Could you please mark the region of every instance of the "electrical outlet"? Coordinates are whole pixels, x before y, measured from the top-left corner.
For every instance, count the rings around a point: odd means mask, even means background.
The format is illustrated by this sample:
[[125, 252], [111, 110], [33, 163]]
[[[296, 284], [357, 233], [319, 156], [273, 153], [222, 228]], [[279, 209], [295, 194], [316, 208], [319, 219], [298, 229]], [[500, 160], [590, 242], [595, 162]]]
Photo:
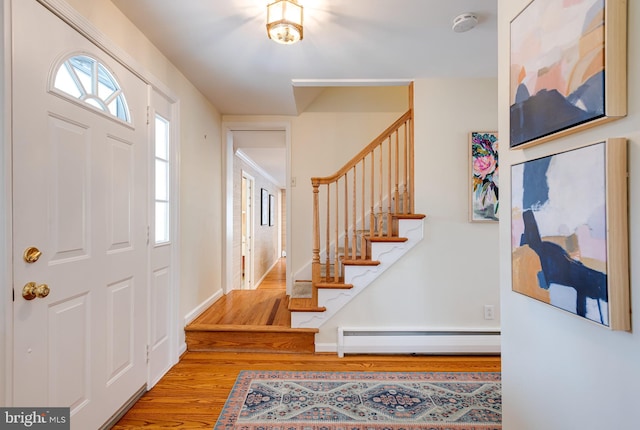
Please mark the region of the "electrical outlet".
[[488, 320], [492, 320], [495, 318], [494, 313], [494, 306], [492, 305], [485, 305], [484, 308], [484, 319]]

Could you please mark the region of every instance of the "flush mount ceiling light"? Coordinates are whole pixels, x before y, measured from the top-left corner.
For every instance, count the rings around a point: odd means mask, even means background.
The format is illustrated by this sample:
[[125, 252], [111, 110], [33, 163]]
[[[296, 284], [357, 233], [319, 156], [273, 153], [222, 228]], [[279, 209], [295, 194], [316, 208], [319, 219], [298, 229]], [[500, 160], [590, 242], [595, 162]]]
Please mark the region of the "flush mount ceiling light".
[[292, 44], [303, 39], [303, 7], [294, 0], [279, 0], [272, 3], [267, 6], [267, 31], [270, 39], [282, 44]]

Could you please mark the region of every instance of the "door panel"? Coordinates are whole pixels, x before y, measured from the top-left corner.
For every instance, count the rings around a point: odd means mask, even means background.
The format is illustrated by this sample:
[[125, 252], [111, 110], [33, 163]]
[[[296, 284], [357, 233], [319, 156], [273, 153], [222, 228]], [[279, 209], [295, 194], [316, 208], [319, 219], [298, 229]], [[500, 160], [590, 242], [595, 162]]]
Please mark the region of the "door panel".
[[108, 246], [108, 252], [112, 253], [121, 250], [130, 250], [133, 244], [131, 228], [133, 224], [132, 214], [134, 191], [134, 169], [135, 155], [134, 148], [131, 142], [121, 141], [112, 136], [108, 136], [110, 168], [108, 172], [109, 176], [109, 195], [107, 213], [108, 219], [107, 236], [110, 240]]
[[48, 315], [49, 339], [48, 351], [49, 361], [49, 373], [51, 377], [49, 398], [52, 406], [69, 406], [74, 414], [89, 402], [90, 397], [90, 376], [89, 372], [91, 368], [89, 347], [91, 343], [89, 328], [90, 324], [90, 313], [88, 295], [84, 294], [50, 306]]
[[151, 215], [150, 242], [150, 266], [148, 298], [149, 311], [148, 332], [148, 372], [147, 381], [149, 387], [153, 387], [175, 362], [172, 347], [176, 340], [172, 337], [174, 315], [174, 301], [173, 288], [174, 277], [173, 256], [177, 230], [176, 223], [177, 212], [175, 208], [177, 190], [175, 170], [176, 157], [175, 134], [171, 101], [154, 89], [150, 96], [150, 115], [151, 131], [150, 136], [151, 182], [150, 211]]
[[88, 257], [88, 222], [90, 209], [89, 204], [90, 150], [91, 136], [89, 126], [81, 125], [68, 118], [55, 117], [50, 114], [48, 124], [48, 148], [44, 148], [49, 161], [49, 181], [43, 184], [34, 184], [34, 187], [49, 186], [49, 207], [52, 225], [49, 231], [53, 254], [51, 262], [62, 262], [70, 258]]
[[[34, 0], [13, 1], [13, 186], [14, 290], [14, 381], [13, 404], [17, 406], [68, 406], [72, 408], [71, 429], [99, 428], [146, 383], [147, 269], [148, 263], [147, 228], [148, 188], [147, 85]], [[98, 59], [118, 81], [129, 105], [132, 122], [128, 124], [77, 100], [69, 100], [58, 92], [49, 90], [50, 79], [61, 60], [78, 53]], [[20, 293], [27, 282], [49, 285], [50, 291], [46, 296], [25, 300]], [[22, 254], [29, 246], [35, 246], [43, 253], [36, 263], [25, 263]]]
[[135, 339], [133, 335], [135, 331], [134, 327], [135, 321], [133, 313], [134, 311], [134, 281], [131, 277], [107, 286], [107, 303], [107, 385], [112, 385], [120, 376], [134, 365], [134, 352], [133, 343]]

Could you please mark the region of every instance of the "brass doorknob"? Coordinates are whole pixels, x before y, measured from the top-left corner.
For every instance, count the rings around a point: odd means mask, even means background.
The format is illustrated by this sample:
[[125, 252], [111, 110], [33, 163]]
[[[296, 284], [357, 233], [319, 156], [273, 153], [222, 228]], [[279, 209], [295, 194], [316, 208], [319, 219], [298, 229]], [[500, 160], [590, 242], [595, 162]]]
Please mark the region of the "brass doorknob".
[[48, 296], [50, 289], [47, 284], [36, 285], [36, 282], [28, 282], [23, 288], [22, 295], [24, 299], [28, 300], [32, 300], [36, 298], [43, 298]]
[[30, 263], [36, 263], [42, 254], [42, 253], [38, 248], [34, 247], [29, 247], [24, 251], [23, 256], [25, 262]]

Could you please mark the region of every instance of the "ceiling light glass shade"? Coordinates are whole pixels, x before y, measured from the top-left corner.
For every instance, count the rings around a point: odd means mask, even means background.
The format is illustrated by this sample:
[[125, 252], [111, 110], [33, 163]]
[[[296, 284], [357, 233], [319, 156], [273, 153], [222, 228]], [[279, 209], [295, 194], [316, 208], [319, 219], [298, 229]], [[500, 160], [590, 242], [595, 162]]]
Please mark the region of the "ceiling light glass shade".
[[303, 17], [303, 7], [297, 4], [295, 0], [279, 0], [267, 6], [267, 31], [270, 38], [278, 43], [287, 44], [292, 44], [303, 39], [303, 27], [302, 23]]

